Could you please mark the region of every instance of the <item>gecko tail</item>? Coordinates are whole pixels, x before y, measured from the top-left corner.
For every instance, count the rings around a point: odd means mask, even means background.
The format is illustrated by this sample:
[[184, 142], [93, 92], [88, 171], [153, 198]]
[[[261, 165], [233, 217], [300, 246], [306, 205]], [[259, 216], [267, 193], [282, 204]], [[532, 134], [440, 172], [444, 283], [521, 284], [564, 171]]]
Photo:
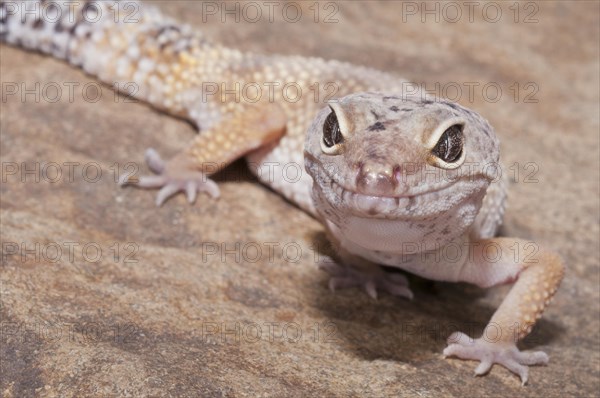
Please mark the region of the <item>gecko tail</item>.
[[189, 110], [198, 103], [197, 99], [184, 95], [193, 82], [183, 80], [181, 69], [193, 67], [202, 54], [216, 46], [189, 25], [182, 24], [165, 15], [154, 5], [135, 0], [110, 1], [94, 0], [67, 0], [59, 1], [37, 0], [0, 0], [0, 42], [50, 55], [65, 61], [132, 97], [145, 101], [154, 106], [169, 113], [195, 121]]
[[137, 0], [116, 0], [112, 1], [92, 0], [71, 0], [59, 1], [37, 0], [0, 0], [0, 40], [5, 43], [50, 55], [67, 61], [75, 66], [81, 67], [89, 73], [99, 75], [98, 71], [109, 66], [116, 56], [125, 52], [142, 37], [173, 23], [170, 18], [166, 17], [154, 6], [145, 4]]
[[107, 2], [87, 0], [56, 1], [36, 0], [19, 1], [5, 0], [0, 0], [0, 40], [9, 44], [51, 55], [57, 58], [66, 60], [74, 65], [81, 66], [82, 59], [77, 58], [79, 44], [111, 26], [120, 24], [127, 14], [127, 8], [141, 14], [142, 6], [138, 1], [116, 2]]

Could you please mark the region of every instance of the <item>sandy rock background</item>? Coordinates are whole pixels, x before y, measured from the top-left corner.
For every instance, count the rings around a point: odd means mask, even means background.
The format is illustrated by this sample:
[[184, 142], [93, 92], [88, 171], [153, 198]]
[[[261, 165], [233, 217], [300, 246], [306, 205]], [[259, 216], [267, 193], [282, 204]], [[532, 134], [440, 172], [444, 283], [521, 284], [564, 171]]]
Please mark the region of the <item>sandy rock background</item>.
[[[5, 83], [41, 84], [75, 82], [82, 86], [96, 80], [62, 62], [2, 45], [0, 49], [3, 92], [0, 123], [3, 172], [1, 187], [1, 392], [3, 396], [403, 396], [591, 396], [600, 386], [599, 323], [599, 2], [560, 2], [519, 3], [517, 16], [512, 2], [497, 2], [503, 14], [495, 23], [493, 9], [476, 8], [471, 23], [465, 7], [458, 22], [449, 8], [437, 21], [418, 10], [415, 16], [399, 2], [356, 2], [318, 3], [320, 24], [314, 21], [314, 3], [302, 3], [303, 16], [296, 24], [286, 21], [279, 6], [271, 24], [265, 16], [255, 23], [204, 15], [198, 2], [159, 3], [164, 11], [205, 31], [212, 38], [243, 50], [341, 59], [395, 73], [436, 90], [436, 82], [455, 98], [450, 82], [463, 88], [459, 101], [488, 117], [501, 138], [504, 162], [512, 168], [509, 206], [502, 234], [530, 239], [560, 252], [567, 266], [567, 275], [556, 298], [522, 348], [544, 350], [552, 357], [548, 367], [531, 367], [529, 386], [522, 388], [515, 376], [497, 365], [484, 379], [471, 376], [477, 363], [441, 358], [446, 338], [454, 329], [479, 334], [507, 291], [507, 286], [484, 291], [471, 286], [413, 280], [414, 302], [383, 294], [377, 302], [355, 289], [332, 294], [326, 287], [326, 275], [316, 268], [315, 249], [325, 245], [322, 225], [250, 177], [240, 161], [218, 177], [222, 198], [215, 202], [203, 196], [191, 207], [180, 194], [158, 210], [153, 206], [155, 192], [120, 188], [114, 183], [116, 169], [131, 161], [142, 165], [144, 148], [155, 147], [164, 155], [174, 154], [196, 133], [190, 125], [114, 94], [104, 85], [98, 102], [88, 102], [78, 90], [72, 102], [64, 93], [56, 103], [18, 95], [5, 96]], [[481, 89], [487, 82], [499, 85], [504, 92], [495, 103]], [[50, 163], [61, 165], [62, 177], [36, 175], [35, 166], [51, 171]], [[468, 99], [468, 82], [481, 83]], [[337, 23], [322, 23], [334, 11]], [[19, 174], [26, 168], [35, 172], [24, 177]]]

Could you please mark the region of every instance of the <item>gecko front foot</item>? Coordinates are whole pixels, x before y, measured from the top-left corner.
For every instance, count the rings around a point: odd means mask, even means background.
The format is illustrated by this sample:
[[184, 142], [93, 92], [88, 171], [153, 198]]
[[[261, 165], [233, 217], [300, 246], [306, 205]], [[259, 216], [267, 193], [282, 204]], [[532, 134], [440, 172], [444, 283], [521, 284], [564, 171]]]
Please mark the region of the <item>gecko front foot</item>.
[[443, 353], [444, 357], [455, 356], [462, 359], [479, 360], [480, 363], [475, 370], [475, 376], [483, 375], [487, 373], [495, 363], [500, 364], [519, 376], [523, 385], [525, 385], [528, 379], [528, 366], [533, 365], [546, 365], [549, 359], [547, 354], [541, 351], [533, 352], [521, 352], [514, 343], [508, 342], [494, 342], [488, 341], [484, 338], [472, 339], [464, 333], [459, 332], [455, 332], [447, 340], [449, 345], [444, 349]]
[[146, 162], [151, 170], [158, 175], [150, 176], [141, 176], [137, 181], [129, 175], [125, 175], [120, 178], [119, 183], [122, 186], [131, 183], [139, 187], [146, 188], [161, 188], [156, 197], [156, 205], [161, 206], [166, 199], [178, 192], [185, 192], [189, 203], [194, 203], [198, 192], [205, 192], [214, 198], [218, 198], [220, 194], [219, 188], [215, 182], [211, 180], [204, 174], [196, 169], [190, 159], [183, 152], [166, 162], [161, 157], [154, 149], [150, 148], [146, 151], [145, 158]]
[[360, 270], [349, 266], [341, 266], [333, 262], [324, 262], [319, 265], [320, 268], [330, 274], [329, 287], [332, 291], [339, 289], [354, 287], [363, 287], [370, 297], [377, 299], [377, 290], [385, 291], [395, 296], [405, 297], [412, 300], [413, 294], [409, 287], [408, 281], [404, 275], [397, 273], [393, 273], [385, 272], [378, 266], [371, 270], [367, 271]]

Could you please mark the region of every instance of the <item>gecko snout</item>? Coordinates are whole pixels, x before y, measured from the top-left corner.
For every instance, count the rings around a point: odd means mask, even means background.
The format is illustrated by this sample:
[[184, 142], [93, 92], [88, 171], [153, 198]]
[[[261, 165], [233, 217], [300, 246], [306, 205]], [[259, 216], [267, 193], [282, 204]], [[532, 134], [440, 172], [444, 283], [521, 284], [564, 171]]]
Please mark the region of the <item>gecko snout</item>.
[[369, 165], [359, 164], [356, 180], [356, 185], [357, 189], [361, 194], [377, 196], [393, 196], [398, 184], [397, 174], [396, 169], [399, 167], [392, 167], [380, 165]]

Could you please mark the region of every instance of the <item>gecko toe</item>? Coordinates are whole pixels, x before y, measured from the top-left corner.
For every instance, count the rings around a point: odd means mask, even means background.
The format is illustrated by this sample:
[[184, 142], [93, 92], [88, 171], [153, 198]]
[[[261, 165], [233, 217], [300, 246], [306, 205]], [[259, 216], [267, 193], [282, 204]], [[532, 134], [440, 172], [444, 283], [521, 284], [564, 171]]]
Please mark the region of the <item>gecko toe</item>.
[[458, 344], [452, 344], [444, 349], [443, 354], [446, 357], [455, 356], [464, 359], [477, 360], [481, 358], [466, 346]]
[[395, 296], [404, 297], [413, 301], [414, 295], [408, 286], [396, 283], [392, 283], [389, 281], [383, 281], [386, 291]]
[[163, 173], [165, 167], [165, 163], [157, 151], [152, 148], [147, 148], [145, 155], [145, 159], [148, 166], [154, 173], [159, 174]]
[[156, 201], [155, 202], [157, 207], [160, 207], [165, 201], [167, 199], [174, 194], [181, 190], [181, 187], [174, 183], [168, 183], [168, 184], [162, 187], [158, 193], [156, 197]]
[[523, 365], [519, 363], [513, 359], [509, 358], [499, 362], [499, 363], [511, 371], [519, 376], [523, 385], [525, 385], [528, 380], [528, 367]]
[[189, 181], [186, 183], [185, 190], [187, 199], [190, 204], [194, 203], [197, 196], [198, 188], [198, 187], [195, 181]]
[[220, 190], [217, 184], [213, 181], [207, 178], [206, 177], [202, 183], [198, 185], [198, 190], [204, 192], [205, 192], [210, 195], [213, 199], [218, 199], [220, 196]]
[[475, 375], [478, 376], [483, 375], [488, 373], [491, 368], [493, 364], [493, 362], [491, 358], [483, 358], [480, 363], [475, 370]]
[[528, 365], [547, 365], [549, 361], [549, 357], [545, 352], [541, 351], [535, 352], [518, 352], [517, 358], [519, 362]]
[[137, 183], [136, 185], [143, 188], [159, 188], [165, 185], [166, 181], [167, 183], [165, 176], [156, 175], [154, 176], [143, 176], [139, 178]]
[[376, 300], [377, 298], [377, 289], [374, 281], [373, 280], [369, 280], [364, 284], [365, 290], [370, 297]]

